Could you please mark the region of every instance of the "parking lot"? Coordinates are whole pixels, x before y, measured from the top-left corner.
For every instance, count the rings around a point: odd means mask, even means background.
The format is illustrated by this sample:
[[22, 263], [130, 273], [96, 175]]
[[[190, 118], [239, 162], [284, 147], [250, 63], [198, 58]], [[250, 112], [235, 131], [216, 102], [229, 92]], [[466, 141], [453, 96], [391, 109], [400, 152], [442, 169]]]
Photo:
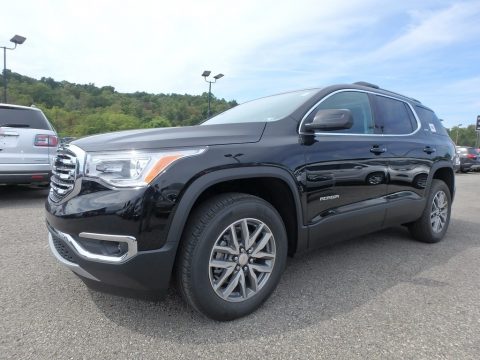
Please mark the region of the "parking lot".
[[72, 273], [57, 262], [49, 251], [42, 207], [48, 190], [22, 187], [0, 187], [0, 240], [1, 248], [0, 275], [0, 358], [23, 359], [116, 359], [120, 358], [183, 359], [252, 359], [261, 358], [284, 359], [350, 359], [354, 358], [383, 359], [406, 358], [479, 359], [480, 345], [480, 173], [457, 175], [457, 191], [450, 228], [443, 242], [431, 245], [414, 242], [403, 228], [391, 229], [338, 244], [290, 259], [287, 269], [277, 290], [261, 309], [248, 317], [230, 323], [218, 323], [201, 317], [186, 307], [176, 292], [172, 290], [163, 302], [150, 302], [119, 297], [91, 291]]

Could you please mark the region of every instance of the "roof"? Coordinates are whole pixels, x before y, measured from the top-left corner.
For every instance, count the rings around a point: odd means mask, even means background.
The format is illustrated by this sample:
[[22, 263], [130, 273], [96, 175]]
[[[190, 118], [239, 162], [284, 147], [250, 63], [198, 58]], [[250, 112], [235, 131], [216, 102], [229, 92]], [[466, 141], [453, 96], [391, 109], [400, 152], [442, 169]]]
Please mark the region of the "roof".
[[12, 104], [0, 103], [0, 108], [9, 108], [20, 109], [24, 109], [40, 111], [41, 110], [37, 108], [32, 106], [26, 106], [16, 105]]

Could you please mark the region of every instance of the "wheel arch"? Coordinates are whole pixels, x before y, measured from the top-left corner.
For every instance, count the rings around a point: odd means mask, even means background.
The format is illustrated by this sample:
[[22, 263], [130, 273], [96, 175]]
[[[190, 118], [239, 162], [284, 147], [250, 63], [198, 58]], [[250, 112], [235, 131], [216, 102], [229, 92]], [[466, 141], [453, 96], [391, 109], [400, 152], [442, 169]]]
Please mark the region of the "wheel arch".
[[[175, 242], [179, 244], [185, 227], [191, 213], [200, 204], [211, 195], [227, 192], [242, 192], [257, 196], [269, 202], [279, 213], [285, 225], [289, 243], [289, 254], [291, 255], [306, 248], [308, 241], [308, 230], [303, 225], [303, 211], [300, 198], [299, 190], [293, 177], [288, 171], [280, 168], [265, 166], [256, 166], [231, 169], [224, 169], [208, 173], [196, 179], [190, 183], [180, 198], [169, 227], [167, 242]], [[277, 194], [281, 196], [273, 196]]]
[[441, 180], [446, 183], [447, 187], [449, 188], [452, 200], [453, 200], [455, 192], [455, 179], [454, 170], [452, 164], [447, 162], [444, 162], [436, 164], [432, 167], [431, 174], [432, 174], [429, 183], [429, 191], [431, 186], [434, 178], [435, 179]]

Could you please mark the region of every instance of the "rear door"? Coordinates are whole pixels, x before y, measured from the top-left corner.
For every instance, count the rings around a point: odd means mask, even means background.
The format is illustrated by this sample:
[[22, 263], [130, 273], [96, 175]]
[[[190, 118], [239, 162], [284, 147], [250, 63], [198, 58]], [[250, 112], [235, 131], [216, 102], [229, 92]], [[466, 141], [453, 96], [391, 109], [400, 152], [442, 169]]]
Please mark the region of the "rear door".
[[385, 157], [388, 162], [388, 172], [389, 180], [387, 188], [387, 212], [384, 226], [397, 225], [402, 222], [406, 222], [417, 219], [423, 210], [423, 200], [426, 195], [426, 189], [427, 181], [434, 159], [437, 155], [436, 145], [424, 132], [421, 128], [421, 124], [415, 115], [410, 104], [397, 98], [377, 94], [373, 96], [376, 122], [379, 124], [386, 150]]
[[48, 164], [50, 156], [54, 154], [55, 147], [52, 143], [52, 141], [56, 142], [55, 132], [41, 111], [35, 109], [0, 106], [0, 164]]

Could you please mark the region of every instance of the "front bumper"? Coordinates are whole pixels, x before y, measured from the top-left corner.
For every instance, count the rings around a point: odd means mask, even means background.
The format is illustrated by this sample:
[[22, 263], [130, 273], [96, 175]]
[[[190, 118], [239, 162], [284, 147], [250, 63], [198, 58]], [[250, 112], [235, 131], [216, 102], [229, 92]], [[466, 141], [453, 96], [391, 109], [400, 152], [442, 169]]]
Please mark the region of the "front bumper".
[[89, 286], [95, 289], [122, 295], [152, 298], [164, 295], [169, 286], [176, 250], [176, 244], [168, 243], [158, 250], [139, 251], [126, 258], [116, 257], [116, 260], [101, 258], [96, 258], [84, 248], [76, 235], [60, 232], [47, 224], [49, 232], [49, 242], [51, 251], [57, 260], [75, 273]]

